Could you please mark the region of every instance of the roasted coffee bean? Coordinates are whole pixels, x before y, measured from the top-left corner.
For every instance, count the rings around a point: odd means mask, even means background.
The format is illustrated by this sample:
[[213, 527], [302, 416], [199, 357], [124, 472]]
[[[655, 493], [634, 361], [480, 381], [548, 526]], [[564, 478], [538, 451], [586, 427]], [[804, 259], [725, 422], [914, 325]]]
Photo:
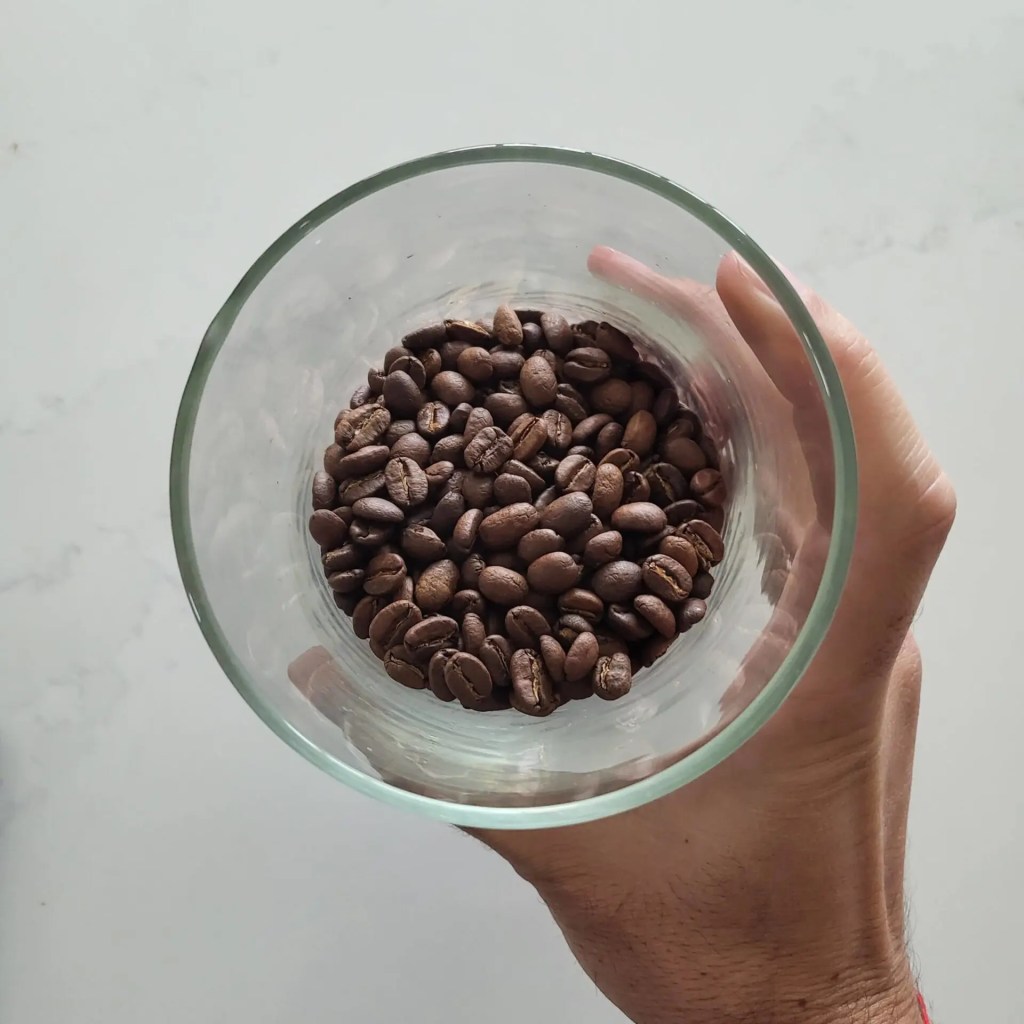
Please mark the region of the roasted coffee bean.
[[400, 542], [402, 548], [408, 556], [418, 561], [436, 561], [444, 557], [446, 549], [444, 542], [433, 529], [423, 523], [406, 527], [402, 532]]
[[587, 406], [580, 392], [570, 384], [563, 383], [558, 385], [554, 406], [556, 410], [562, 413], [575, 425], [585, 419], [588, 414]]
[[631, 416], [625, 426], [622, 443], [622, 447], [632, 450], [639, 456], [643, 457], [650, 453], [653, 448], [657, 433], [657, 426], [654, 416], [646, 410], [639, 410]]
[[610, 657], [618, 653], [629, 655], [629, 649], [625, 641], [620, 637], [610, 631], [598, 630], [594, 634], [597, 639], [599, 648], [599, 657]]
[[678, 633], [677, 629], [670, 638], [656, 634], [641, 644], [640, 651], [640, 667], [650, 667], [667, 652]]
[[616, 529], [623, 531], [634, 531], [642, 533], [655, 533], [663, 529], [668, 522], [664, 510], [652, 502], [640, 501], [622, 505], [612, 513], [611, 522]]
[[464, 465], [464, 450], [466, 446], [466, 441], [463, 435], [455, 434], [451, 434], [441, 438], [436, 442], [430, 457], [431, 461], [449, 461], [458, 467]]
[[585, 632], [579, 634], [570, 646], [565, 656], [564, 669], [566, 679], [572, 682], [586, 678], [593, 671], [599, 656], [599, 646], [596, 636], [590, 632]]
[[566, 451], [572, 443], [572, 423], [566, 415], [555, 409], [549, 409], [543, 413], [541, 418], [544, 424], [547, 435], [546, 443], [552, 448], [558, 451]]
[[588, 445], [572, 445], [566, 453], [566, 456], [582, 456], [593, 461], [596, 454], [594, 448]]
[[551, 529], [565, 537], [570, 537], [589, 525], [593, 507], [589, 496], [580, 492], [573, 492], [556, 499], [544, 509], [540, 516], [541, 526]]
[[382, 439], [382, 444], [391, 447], [397, 442], [399, 438], [409, 433], [415, 432], [416, 425], [414, 420], [404, 419], [393, 420]]
[[595, 345], [602, 350], [619, 360], [632, 363], [637, 360], [636, 348], [627, 334], [605, 322], [601, 322], [597, 327], [593, 336]]
[[700, 598], [689, 598], [680, 608], [677, 619], [677, 624], [680, 632], [686, 632], [705, 617], [707, 609], [705, 600]]
[[504, 625], [508, 636], [515, 647], [537, 647], [540, 637], [551, 633], [551, 626], [543, 612], [529, 605], [522, 604], [512, 607], [505, 615]]
[[518, 379], [520, 373], [525, 362], [524, 356], [518, 351], [504, 348], [497, 348], [491, 351], [492, 375], [493, 380], [501, 380]]
[[441, 357], [442, 371], [457, 371], [457, 361], [460, 354], [471, 346], [469, 342], [448, 340], [440, 346], [439, 352]]
[[528, 502], [532, 500], [532, 491], [529, 484], [525, 479], [503, 471], [494, 481], [493, 488], [493, 497], [496, 502], [505, 505], [520, 502]]
[[488, 330], [480, 324], [471, 321], [454, 319], [449, 319], [444, 322], [447, 335], [451, 340], [468, 342], [473, 345], [483, 346], [490, 344], [493, 340]]
[[369, 522], [358, 519], [354, 519], [349, 529], [349, 539], [354, 543], [367, 548], [373, 548], [378, 547], [389, 539], [393, 526], [389, 524], [380, 522]]
[[528, 323], [539, 325], [543, 312], [542, 310], [527, 308], [515, 308], [515, 312], [518, 318], [525, 328]]
[[511, 306], [502, 303], [497, 309], [494, 315], [494, 321], [493, 332], [496, 339], [503, 345], [512, 348], [522, 345], [524, 338], [522, 324]]
[[444, 323], [438, 323], [419, 328], [405, 335], [401, 342], [408, 349], [415, 351], [426, 348], [435, 347], [446, 339], [446, 329]]
[[457, 589], [459, 578], [459, 569], [451, 559], [442, 559], [424, 568], [415, 584], [415, 600], [424, 613], [439, 612], [451, 601]]
[[476, 612], [467, 612], [462, 619], [461, 630], [462, 648], [472, 654], [479, 656], [486, 634], [486, 629], [482, 619]]
[[595, 456], [599, 461], [612, 451], [621, 446], [624, 434], [624, 427], [619, 422], [611, 422], [601, 429], [594, 441], [594, 450]]
[[706, 468], [698, 471], [694, 474], [690, 482], [690, 489], [695, 499], [710, 507], [722, 507], [726, 497], [726, 488], [721, 473], [714, 469]]
[[673, 437], [666, 440], [662, 446], [662, 454], [665, 460], [675, 466], [689, 477], [693, 475], [707, 465], [707, 457], [698, 443], [688, 437]]
[[605, 426], [612, 422], [612, 417], [605, 413], [598, 413], [589, 415], [575, 425], [572, 436], [573, 443], [577, 445], [589, 444]]
[[619, 378], [610, 378], [592, 387], [590, 394], [591, 405], [595, 412], [608, 414], [614, 416], [620, 416], [629, 410], [632, 398], [632, 391], [629, 383]]
[[460, 619], [470, 612], [482, 617], [486, 613], [487, 605], [482, 595], [476, 589], [468, 588], [457, 592], [451, 602], [451, 610], [453, 615]]
[[457, 362], [457, 371], [470, 381], [477, 384], [482, 384], [491, 380], [493, 371], [491, 354], [485, 347], [471, 346], [460, 353]]
[[605, 564], [594, 571], [590, 586], [597, 595], [607, 602], [629, 602], [639, 592], [641, 585], [641, 567], [631, 560], [617, 560]]
[[336, 481], [343, 479], [344, 473], [340, 470], [345, 457], [344, 450], [337, 443], [333, 443], [325, 449], [322, 460], [323, 464], [323, 469]]
[[537, 527], [539, 514], [534, 506], [525, 501], [502, 507], [484, 518], [479, 527], [478, 534], [481, 543], [486, 547], [497, 550], [514, 548], [525, 534]]
[[455, 653], [447, 660], [444, 670], [444, 679], [450, 691], [467, 707], [472, 707], [474, 703], [489, 696], [493, 688], [493, 681], [484, 663], [477, 657], [467, 652], [461, 651]]
[[380, 596], [365, 596], [358, 601], [352, 613], [353, 631], [357, 638], [364, 640], [369, 638], [370, 625], [375, 616], [386, 606], [391, 602], [391, 598]]
[[450, 370], [443, 370], [432, 379], [430, 386], [433, 393], [436, 397], [450, 406], [465, 402], [472, 402], [475, 394], [475, 388], [471, 381], [459, 372]]
[[668, 523], [678, 528], [696, 518], [704, 511], [703, 505], [693, 499], [685, 498], [667, 505], [665, 509]]
[[508, 433], [513, 446], [512, 457], [520, 461], [529, 461], [535, 456], [547, 442], [548, 438], [546, 426], [542, 419], [530, 413], [526, 413], [519, 417], [510, 425]]
[[554, 476], [559, 464], [559, 460], [543, 452], [539, 452], [526, 463], [549, 485], [554, 482]]
[[313, 512], [309, 520], [308, 527], [312, 539], [322, 548], [327, 549], [337, 547], [344, 543], [348, 533], [348, 524], [332, 511], [325, 509], [320, 509]]
[[437, 349], [432, 348], [419, 351], [418, 356], [424, 368], [428, 382], [443, 368], [441, 358]]
[[368, 631], [368, 636], [380, 647], [384, 649], [401, 644], [409, 628], [421, 621], [423, 617], [421, 610], [416, 604], [408, 601], [396, 601], [384, 606], [372, 619]]
[[603, 463], [596, 468], [592, 493], [593, 512], [603, 519], [607, 521], [622, 501], [624, 485], [623, 475], [617, 466], [610, 463]]
[[480, 574], [478, 586], [481, 592], [486, 598], [496, 604], [508, 607], [520, 603], [530, 588], [524, 576], [509, 568], [489, 564]]
[[337, 504], [338, 488], [335, 480], [327, 471], [319, 471], [314, 474], [312, 486], [312, 504], [314, 510], [330, 510]]
[[480, 555], [475, 553], [470, 555], [464, 560], [460, 575], [463, 586], [469, 587], [475, 589], [478, 583], [480, 573], [486, 565], [484, 558]]
[[590, 459], [582, 455], [570, 455], [562, 460], [555, 471], [555, 482], [565, 491], [575, 491], [590, 492], [595, 482], [596, 468]]
[[652, 407], [653, 416], [658, 426], [666, 426], [676, 418], [680, 411], [681, 403], [678, 395], [673, 387], [665, 387], [658, 394]]
[[519, 376], [519, 380], [523, 395], [530, 404], [541, 407], [549, 405], [556, 396], [558, 383], [553, 369], [546, 359], [538, 355], [534, 355], [527, 359]]
[[452, 409], [448, 423], [448, 429], [455, 433], [465, 433], [465, 428], [468, 422], [470, 416], [476, 407], [468, 403], [460, 403]]
[[385, 488], [386, 478], [384, 470], [377, 470], [363, 476], [348, 478], [341, 485], [339, 492], [339, 499], [346, 505], [352, 506], [357, 501], [374, 495]]
[[615, 700], [624, 696], [629, 692], [632, 681], [632, 673], [628, 654], [618, 653], [609, 656], [599, 657], [592, 674], [592, 683], [595, 694], [605, 700]]
[[511, 680], [511, 703], [515, 709], [525, 714], [541, 718], [551, 713], [557, 706], [553, 682], [538, 652], [526, 648], [514, 652], [510, 662]]
[[[405, 374], [411, 379], [418, 391], [425, 386], [427, 377], [424, 365], [416, 356], [411, 354], [398, 357], [388, 369], [387, 376], [393, 373], [400, 372]], [[382, 387], [386, 377], [381, 371], [370, 370], [370, 374], [379, 374]], [[401, 410], [395, 406], [385, 393], [385, 402], [392, 407], [393, 412]], [[380, 394], [383, 387], [375, 388], [373, 380], [369, 380], [371, 388]]]
[[436, 504], [429, 523], [430, 527], [443, 539], [449, 537], [455, 525], [466, 509], [465, 500], [460, 492], [452, 491], [441, 496]]
[[647, 468], [644, 473], [648, 483], [652, 500], [663, 506], [668, 506], [687, 497], [690, 491], [685, 478], [680, 470], [669, 463], [657, 462]]
[[718, 565], [724, 556], [724, 541], [720, 534], [710, 524], [699, 519], [694, 519], [680, 528], [679, 534], [687, 539], [693, 546], [703, 567]]
[[655, 398], [655, 390], [649, 382], [644, 380], [632, 381], [630, 385], [632, 396], [631, 403], [627, 413], [631, 415], [640, 409], [651, 411]]
[[469, 508], [457, 521], [453, 529], [449, 547], [451, 554], [456, 557], [465, 557], [470, 553], [476, 541], [478, 529], [483, 518], [483, 512], [478, 508]]
[[618, 448], [612, 450], [602, 457], [600, 461], [600, 465], [613, 465], [617, 468], [624, 474], [631, 471], [635, 471], [639, 465], [639, 459], [635, 452], [629, 449], [623, 448]]
[[527, 572], [527, 579], [531, 587], [543, 594], [559, 594], [576, 585], [580, 578], [582, 569], [568, 552], [551, 552], [533, 561]]
[[383, 664], [386, 672], [391, 678], [405, 686], [414, 689], [423, 689], [426, 685], [426, 674], [420, 666], [416, 665], [409, 651], [402, 644], [388, 648], [384, 653]]
[[426, 661], [443, 648], [457, 646], [460, 630], [459, 624], [451, 617], [440, 615], [433, 615], [423, 619], [409, 628], [402, 641], [406, 649], [415, 660]]
[[581, 561], [587, 543], [606, 529], [600, 518], [591, 513], [590, 523], [568, 540], [566, 549], [570, 554], [578, 556]]
[[396, 524], [404, 521], [404, 514], [401, 508], [391, 501], [378, 497], [364, 497], [354, 502], [352, 506], [355, 516], [367, 522], [374, 523]]
[[335, 433], [335, 441], [349, 453], [379, 442], [386, 432], [391, 422], [391, 414], [388, 409], [375, 403], [367, 403], [352, 410], [339, 421]]
[[353, 393], [350, 400], [350, 408], [355, 409], [372, 401], [374, 397], [372, 390], [366, 382], [357, 387]]
[[463, 481], [462, 492], [468, 506], [472, 508], [482, 509], [491, 504], [493, 497], [494, 478], [488, 474], [474, 473], [467, 473]]
[[648, 589], [663, 600], [672, 603], [679, 603], [685, 600], [692, 592], [693, 580], [691, 575], [682, 564], [666, 554], [655, 554], [645, 560], [642, 567], [643, 582]]
[[604, 603], [594, 592], [580, 587], [573, 587], [561, 594], [558, 599], [558, 610], [563, 615], [579, 615], [593, 624], [598, 624], [604, 612]]
[[402, 582], [401, 586], [391, 595], [391, 600], [402, 600], [413, 601], [415, 593], [415, 586], [413, 578], [407, 574]]
[[401, 509], [408, 509], [425, 501], [428, 495], [429, 486], [426, 474], [414, 460], [407, 458], [392, 458], [385, 468], [385, 485], [391, 501]]
[[563, 682], [565, 678], [564, 666], [566, 654], [560, 643], [551, 634], [540, 637], [539, 644], [539, 649], [543, 663], [552, 680], [556, 684]]
[[321, 558], [321, 563], [326, 577], [338, 572], [363, 566], [366, 560], [366, 554], [361, 548], [351, 543], [346, 543], [323, 554]]
[[635, 610], [659, 633], [670, 640], [677, 634], [676, 613], [663, 600], [652, 594], [639, 594], [634, 600], [633, 605]]
[[[393, 369], [384, 380], [383, 387], [383, 396], [388, 409], [394, 414], [402, 416], [411, 416], [416, 414], [424, 402], [424, 396], [420, 387], [408, 372], [398, 369]], [[419, 364], [420, 374], [425, 379], [422, 364]]]
[[657, 533], [644, 535], [636, 538], [638, 554], [645, 558], [653, 554], [659, 553], [660, 544], [665, 539], [674, 535], [674, 528], [668, 525]]
[[512, 648], [507, 638], [499, 634], [491, 634], [486, 636], [476, 656], [482, 661], [491, 677], [494, 687], [505, 688], [509, 686], [510, 682], [509, 668], [512, 655]]
[[699, 561], [696, 551], [690, 541], [683, 537], [673, 534], [661, 541], [658, 549], [659, 553], [670, 557], [680, 564], [692, 578], [699, 570]]
[[364, 592], [374, 596], [392, 594], [400, 588], [407, 577], [406, 563], [398, 553], [382, 553], [371, 559], [366, 568], [366, 574], [363, 585]]
[[713, 587], [714, 580], [710, 573], [706, 572], [698, 572], [693, 579], [693, 586], [691, 590], [690, 596], [694, 598], [704, 600], [709, 597]]
[[544, 337], [553, 352], [557, 352], [560, 355], [567, 355], [572, 349], [573, 344], [572, 335], [567, 319], [560, 313], [541, 313], [541, 329], [544, 333]]
[[420, 434], [429, 439], [435, 439], [442, 436], [448, 429], [451, 415], [449, 407], [441, 401], [428, 401], [418, 411], [416, 415], [416, 427]]
[[534, 505], [538, 512], [542, 512], [546, 508], [555, 500], [561, 496], [561, 490], [556, 485], [552, 485], [541, 491], [534, 501]]
[[369, 446], [342, 458], [336, 464], [337, 473], [333, 474], [340, 481], [357, 476], [362, 476], [383, 468], [391, 456], [389, 448], [386, 444]]
[[400, 437], [391, 447], [391, 457], [396, 458], [409, 458], [421, 467], [425, 467], [431, 455], [431, 446], [429, 441], [421, 435], [415, 432], [410, 432]]
[[513, 449], [513, 442], [505, 431], [495, 426], [488, 426], [480, 430], [466, 446], [464, 455], [467, 466], [474, 471], [482, 473], [492, 473], [501, 467], [511, 456]]
[[428, 686], [434, 696], [443, 701], [450, 702], [456, 699], [444, 679], [444, 670], [449, 659], [457, 652], [453, 649], [442, 649], [435, 653], [431, 658], [428, 664], [427, 675]]
[[494, 424], [492, 415], [484, 408], [480, 407], [475, 407], [469, 414], [462, 432], [468, 443], [472, 441], [480, 431], [486, 428], [493, 427]]
[[385, 373], [389, 371], [394, 363], [400, 358], [413, 356], [413, 352], [409, 349], [402, 346], [396, 346], [389, 349], [385, 354], [383, 360], [383, 368]]
[[650, 486], [646, 477], [637, 470], [629, 470], [623, 474], [623, 502], [626, 504], [642, 502], [648, 502], [651, 496]]
[[496, 424], [503, 427], [507, 427], [519, 416], [528, 411], [528, 407], [524, 398], [519, 394], [503, 392], [496, 392], [487, 396], [485, 400], [485, 407], [492, 415]]
[[580, 347], [572, 350], [565, 358], [563, 370], [566, 379], [575, 383], [592, 384], [602, 381], [609, 375], [611, 367], [611, 360], [608, 353], [597, 347]]
[[551, 529], [535, 529], [523, 535], [518, 542], [517, 551], [518, 557], [528, 565], [543, 556], [554, 552], [561, 551], [564, 547], [564, 538]]
[[567, 648], [571, 647], [579, 635], [593, 633], [593, 628], [590, 622], [581, 616], [573, 614], [560, 616], [556, 624], [555, 631], [556, 638]]
[[615, 603], [609, 606], [605, 616], [605, 623], [625, 640], [631, 642], [645, 639], [654, 633], [654, 627], [628, 605]]

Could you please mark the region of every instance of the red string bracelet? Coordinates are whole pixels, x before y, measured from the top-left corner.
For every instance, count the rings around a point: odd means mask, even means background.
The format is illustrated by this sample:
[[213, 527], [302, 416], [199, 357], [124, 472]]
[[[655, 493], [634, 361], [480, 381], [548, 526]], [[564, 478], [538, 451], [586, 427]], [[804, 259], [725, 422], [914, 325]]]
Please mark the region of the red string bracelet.
[[922, 996], [919, 992], [917, 998], [923, 1024], [931, 1024], [930, 1018], [927, 1009], [923, 995]]

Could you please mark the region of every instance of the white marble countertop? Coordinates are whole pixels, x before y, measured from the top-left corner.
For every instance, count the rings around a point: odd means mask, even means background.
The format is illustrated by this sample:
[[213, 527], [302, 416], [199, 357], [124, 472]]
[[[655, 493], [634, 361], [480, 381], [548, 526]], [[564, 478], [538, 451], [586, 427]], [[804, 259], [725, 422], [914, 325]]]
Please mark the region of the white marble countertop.
[[1020, 294], [1024, 277], [1024, 26], [1018, 0], [978, 0], [960, 11], [926, 2], [677, 4], [523, 0], [501, 13], [474, 0], [103, 5], [44, 0], [6, 9], [0, 75], [0, 494], [0, 1020], [7, 1024], [208, 1024], [343, 1020], [364, 1023], [622, 1021], [575, 967], [539, 903], [498, 861], [465, 837], [358, 797], [295, 756], [252, 715], [223, 678], [192, 620], [173, 559], [165, 491], [171, 430], [180, 392], [205, 326], [249, 263], [282, 229], [323, 198], [381, 166], [431, 150], [485, 141], [540, 141], [612, 152], [665, 173], [712, 199], [863, 326], [879, 347], [960, 490], [961, 515], [918, 622], [927, 670], [909, 858], [913, 949], [940, 1020], [1024, 1020], [1018, 965], [1024, 902], [1024, 807], [1019, 786], [1024, 697], [1018, 665], [1021, 477], [1014, 451], [1024, 427]]

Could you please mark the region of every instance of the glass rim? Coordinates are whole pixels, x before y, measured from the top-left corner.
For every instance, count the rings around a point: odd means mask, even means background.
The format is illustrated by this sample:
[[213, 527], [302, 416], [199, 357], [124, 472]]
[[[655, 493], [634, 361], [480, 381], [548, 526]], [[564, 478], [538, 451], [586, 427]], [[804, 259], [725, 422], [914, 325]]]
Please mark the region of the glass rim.
[[[175, 552], [183, 584], [201, 632], [224, 673], [248, 704], [276, 734], [313, 764], [361, 793], [457, 826], [481, 828], [532, 829], [578, 824], [630, 810], [662, 797], [699, 777], [733, 753], [765, 724], [796, 686], [824, 638], [839, 602], [852, 555], [857, 513], [857, 467], [853, 426], [839, 374], [813, 318], [782, 270], [750, 236], [709, 203], [669, 179], [619, 159], [580, 150], [535, 145], [493, 144], [434, 153], [392, 166], [351, 185], [311, 210], [276, 239], [250, 267], [213, 319], [200, 344], [180, 402], [173, 435], [170, 468], [170, 513]], [[454, 167], [509, 162], [552, 164], [608, 175], [647, 190], [689, 213], [713, 231], [753, 267], [782, 307], [799, 336], [827, 412], [835, 471], [835, 498], [831, 536], [822, 579], [806, 619], [785, 658], [759, 694], [733, 720], [691, 753], [652, 775], [609, 792], [575, 801], [537, 806], [490, 806], [460, 803], [414, 793], [368, 775], [323, 750], [276, 713], [253, 686], [219, 626], [198, 568], [189, 512], [190, 455], [196, 419], [207, 378], [240, 310], [269, 271], [304, 237], [334, 215], [370, 195], [406, 180]]]

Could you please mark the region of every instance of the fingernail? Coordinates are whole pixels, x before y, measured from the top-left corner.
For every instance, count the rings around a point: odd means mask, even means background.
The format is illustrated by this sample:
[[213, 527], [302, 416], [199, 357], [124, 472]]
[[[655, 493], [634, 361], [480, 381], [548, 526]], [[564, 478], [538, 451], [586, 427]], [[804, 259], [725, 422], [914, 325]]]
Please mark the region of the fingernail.
[[744, 277], [746, 277], [750, 284], [763, 294], [774, 300], [774, 296], [771, 291], [754, 269], [738, 252], [733, 254], [739, 268]]

